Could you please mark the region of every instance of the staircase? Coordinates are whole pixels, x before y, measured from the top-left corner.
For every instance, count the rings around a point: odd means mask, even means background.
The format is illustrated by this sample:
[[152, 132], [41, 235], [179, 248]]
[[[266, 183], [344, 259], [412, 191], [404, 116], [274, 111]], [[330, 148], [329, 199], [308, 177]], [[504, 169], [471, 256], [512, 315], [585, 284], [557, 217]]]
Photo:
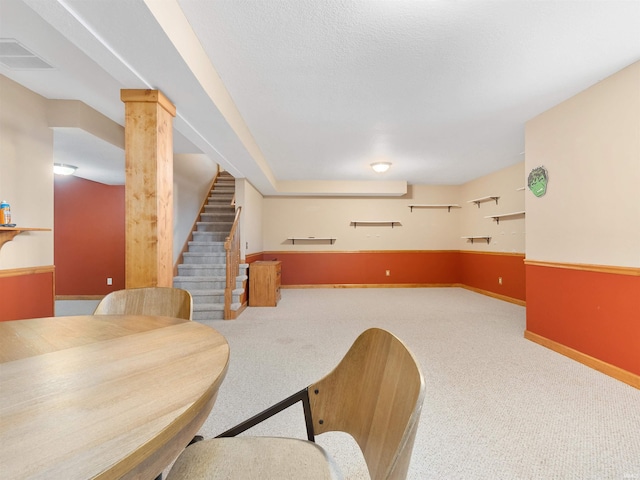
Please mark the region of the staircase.
[[[188, 242], [188, 249], [183, 255], [183, 263], [178, 266], [178, 276], [173, 278], [174, 287], [184, 289], [190, 292], [193, 298], [193, 320], [211, 320], [224, 319], [226, 275], [226, 263], [225, 240], [229, 235], [236, 213], [235, 205], [233, 203], [235, 191], [235, 178], [226, 172], [220, 172], [215, 182], [192, 235], [192, 240]], [[233, 313], [239, 314], [245, 306], [245, 290], [248, 264], [239, 264], [239, 271], [232, 294], [231, 306], [232, 318], [237, 317]]]

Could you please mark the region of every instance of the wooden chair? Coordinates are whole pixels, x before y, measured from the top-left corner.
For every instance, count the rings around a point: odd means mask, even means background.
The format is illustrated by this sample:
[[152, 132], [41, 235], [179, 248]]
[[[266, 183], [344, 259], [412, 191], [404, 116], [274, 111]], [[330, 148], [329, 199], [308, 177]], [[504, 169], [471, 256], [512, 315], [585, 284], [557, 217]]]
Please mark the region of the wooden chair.
[[102, 299], [95, 310], [93, 315], [120, 314], [135, 314], [167, 316], [192, 320], [193, 302], [191, 294], [186, 290], [168, 287], [145, 287], [120, 290], [109, 293]]
[[[317, 382], [215, 438], [194, 443], [182, 452], [169, 473], [167, 480], [223, 479], [326, 479], [337, 478], [337, 469], [328, 454], [314, 442], [314, 435], [332, 431], [348, 432], [360, 446], [372, 480], [406, 478], [425, 392], [424, 380], [417, 361], [402, 341], [387, 331], [374, 328], [362, 333], [333, 371]], [[308, 440], [286, 438], [235, 436], [289, 406], [302, 400], [307, 426]]]

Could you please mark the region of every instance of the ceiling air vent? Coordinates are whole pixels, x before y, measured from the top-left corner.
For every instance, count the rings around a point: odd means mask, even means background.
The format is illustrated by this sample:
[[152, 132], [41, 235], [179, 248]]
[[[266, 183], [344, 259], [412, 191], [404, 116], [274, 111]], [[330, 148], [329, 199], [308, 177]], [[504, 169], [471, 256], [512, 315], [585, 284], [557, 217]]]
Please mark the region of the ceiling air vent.
[[26, 48], [14, 39], [0, 39], [0, 63], [10, 69], [16, 70], [37, 69], [49, 69], [53, 68], [52, 66]]

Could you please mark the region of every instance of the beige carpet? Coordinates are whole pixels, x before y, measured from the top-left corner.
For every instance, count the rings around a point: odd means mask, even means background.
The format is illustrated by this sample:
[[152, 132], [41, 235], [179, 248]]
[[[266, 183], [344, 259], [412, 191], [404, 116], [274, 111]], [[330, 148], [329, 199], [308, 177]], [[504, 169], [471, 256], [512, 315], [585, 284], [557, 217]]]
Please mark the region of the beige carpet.
[[[337, 363], [359, 333], [372, 325], [388, 329], [405, 341], [419, 359], [425, 376], [427, 393], [409, 472], [409, 479], [640, 479], [640, 391], [524, 339], [525, 308], [457, 288], [435, 289], [325, 289], [283, 290], [279, 307], [250, 307], [235, 321], [203, 321], [226, 335], [231, 347], [230, 367], [213, 410], [201, 432], [206, 438], [218, 434], [324, 375]], [[344, 474], [349, 479], [368, 479], [363, 461], [353, 441], [341, 434], [324, 434], [316, 440], [334, 455]], [[302, 410], [298, 405], [246, 433], [257, 435], [285, 435], [305, 438]]]

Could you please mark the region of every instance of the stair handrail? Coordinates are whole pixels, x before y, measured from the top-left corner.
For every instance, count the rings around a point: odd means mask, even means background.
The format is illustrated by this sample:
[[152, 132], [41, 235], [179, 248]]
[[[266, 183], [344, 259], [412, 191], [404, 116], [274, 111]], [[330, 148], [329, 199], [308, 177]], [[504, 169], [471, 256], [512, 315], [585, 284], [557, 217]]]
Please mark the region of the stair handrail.
[[240, 235], [239, 222], [241, 211], [241, 206], [237, 206], [234, 220], [228, 237], [226, 237], [224, 245], [226, 256], [226, 283], [224, 295], [224, 320], [233, 319], [231, 309], [233, 293], [239, 273], [240, 255]]

